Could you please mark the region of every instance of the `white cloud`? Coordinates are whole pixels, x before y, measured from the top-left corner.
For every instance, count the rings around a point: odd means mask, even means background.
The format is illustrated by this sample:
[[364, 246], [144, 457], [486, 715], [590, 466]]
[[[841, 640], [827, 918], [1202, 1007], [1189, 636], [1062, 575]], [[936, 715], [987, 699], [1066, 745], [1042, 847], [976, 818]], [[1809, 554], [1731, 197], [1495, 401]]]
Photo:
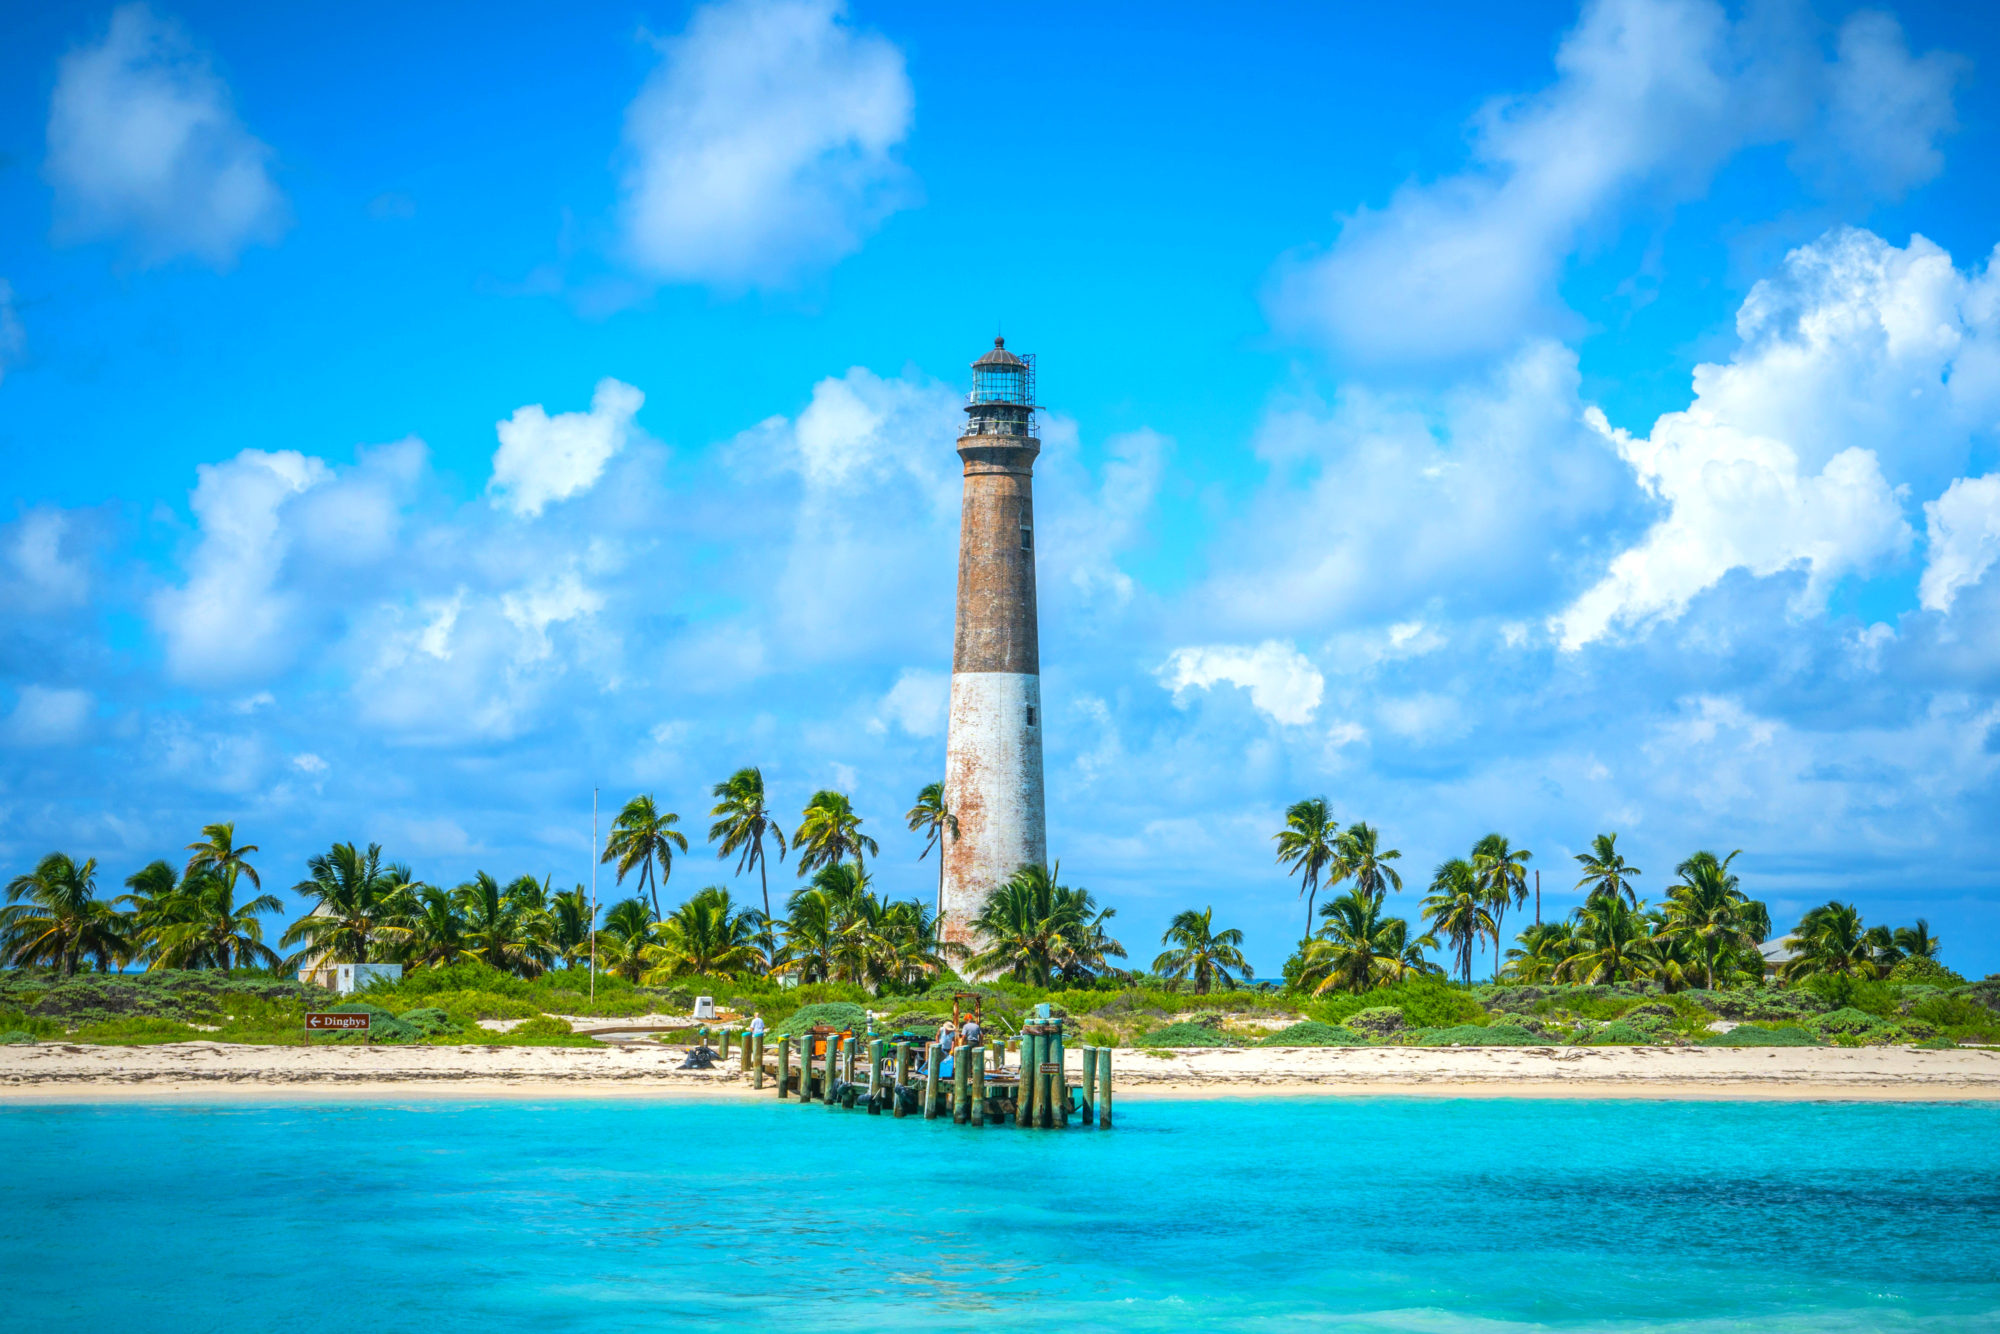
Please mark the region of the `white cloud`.
[[2000, 472], [1979, 477], [1957, 479], [1937, 500], [1925, 503], [1928, 539], [1928, 559], [1920, 584], [1920, 601], [1927, 610], [1949, 612], [1960, 590], [1977, 584], [2000, 556]]
[[1407, 696], [1381, 698], [1376, 705], [1376, 717], [1382, 727], [1393, 734], [1417, 741], [1432, 741], [1448, 739], [1462, 734], [1469, 725], [1458, 699], [1434, 692], [1426, 691]]
[[1839, 577], [1871, 571], [1908, 548], [1913, 538], [1901, 505], [1902, 486], [1940, 487], [1965, 461], [2000, 404], [2000, 289], [1993, 272], [1961, 276], [1944, 252], [1920, 236], [1900, 250], [1868, 232], [1842, 228], [1788, 254], [1781, 273], [1754, 286], [1737, 316], [1741, 348], [1728, 363], [1697, 366], [1691, 407], [1661, 416], [1645, 439], [1612, 428], [1595, 409], [1588, 416], [1667, 511], [1641, 542], [1616, 556], [1604, 577], [1550, 623], [1570, 650], [1629, 626], [1679, 616], [1694, 597], [1737, 568], [1761, 577], [1800, 568], [1808, 575], [1795, 611], [1811, 611]]
[[126, 4], [113, 12], [105, 40], [63, 56], [49, 112], [46, 172], [55, 193], [57, 237], [66, 240], [124, 239], [142, 263], [157, 263], [188, 254], [219, 267], [230, 265], [248, 244], [274, 242], [289, 222], [286, 201], [267, 171], [272, 150], [246, 130], [235, 114], [228, 88], [176, 24], [157, 17], [143, 4]]
[[292, 765], [302, 772], [312, 776], [326, 772], [329, 766], [320, 755], [310, 752], [303, 752], [292, 756]]
[[[605, 595], [584, 585], [576, 572], [572, 570], [528, 588], [502, 595], [500, 603], [504, 616], [528, 637], [522, 656], [526, 662], [548, 657], [553, 648], [546, 631], [552, 625], [594, 616], [605, 606]], [[425, 630], [427, 637], [435, 627], [435, 622]]]
[[912, 194], [908, 173], [893, 156], [911, 127], [913, 95], [900, 50], [884, 38], [854, 30], [837, 0], [725, 0], [696, 10], [684, 34], [660, 43], [662, 61], [627, 112], [625, 138], [631, 161], [624, 180], [625, 227], [631, 252], [643, 266], [663, 279], [733, 285], [778, 281], [846, 255]]
[[1839, 30], [1838, 57], [1829, 73], [1825, 114], [1826, 134], [1821, 144], [1808, 146], [1802, 155], [1824, 175], [1850, 178], [1875, 193], [1893, 198], [1939, 175], [1945, 162], [1937, 141], [1957, 127], [1952, 93], [1966, 61], [1941, 51], [1912, 57], [1900, 25], [1892, 15], [1879, 11], [1861, 11], [1850, 16]]
[[7, 369], [18, 363], [25, 346], [25, 332], [17, 315], [13, 288], [7, 280], [0, 278], [0, 380], [4, 380]]
[[49, 746], [73, 740], [82, 734], [89, 722], [94, 700], [87, 690], [26, 685], [20, 688], [16, 703], [5, 725], [6, 740], [18, 746]]
[[879, 703], [875, 717], [870, 724], [871, 730], [882, 733], [891, 724], [914, 737], [934, 737], [944, 734], [950, 691], [949, 674], [906, 668]]
[[36, 509], [25, 514], [13, 525], [4, 546], [9, 576], [0, 586], [16, 609], [82, 605], [90, 590], [89, 571], [82, 560], [64, 550], [75, 543], [72, 519], [60, 510]]
[[1476, 118], [1471, 167], [1429, 184], [1406, 184], [1382, 210], [1357, 210], [1327, 253], [1298, 259], [1280, 271], [1271, 304], [1278, 323], [1325, 342], [1355, 361], [1392, 363], [1491, 354], [1574, 323], [1556, 291], [1563, 268], [1614, 212], [1640, 194], [1668, 203], [1698, 195], [1717, 166], [1745, 146], [1800, 137], [1802, 157], [1822, 164], [1820, 176], [1860, 176], [1875, 189], [1894, 194], [1937, 171], [1936, 139], [1949, 128], [1956, 59], [1934, 54], [1912, 60], [1893, 17], [1857, 14], [1841, 32], [1837, 60], [1823, 61], [1815, 37], [1774, 10], [1756, 11], [1733, 23], [1715, 0], [1594, 0], [1556, 53], [1557, 80], [1534, 96], [1492, 103]]
[[164, 636], [169, 671], [182, 680], [229, 680], [252, 676], [288, 660], [296, 650], [294, 619], [298, 610], [297, 595], [280, 582], [281, 567], [294, 537], [281, 515], [287, 500], [329, 481], [333, 472], [322, 460], [291, 450], [270, 452], [248, 448], [226, 463], [199, 466], [191, 506], [203, 533], [188, 563], [187, 583], [160, 591], [153, 600], [153, 618]]
[[589, 413], [565, 412], [550, 418], [541, 404], [523, 406], [495, 427], [500, 443], [492, 459], [493, 470], [487, 489], [493, 504], [523, 517], [536, 518], [552, 502], [563, 500], [595, 486], [609, 461], [624, 447], [632, 431], [634, 416], [644, 401], [643, 392], [608, 376], [597, 384]]
[[[1636, 518], [1630, 475], [1583, 422], [1576, 354], [1556, 344], [1541, 341], [1486, 374], [1438, 396], [1380, 392], [1350, 383], [1330, 408], [1312, 404], [1273, 411], [1258, 434], [1257, 453], [1272, 466], [1271, 482], [1215, 549], [1216, 572], [1197, 596], [1204, 620], [1242, 634], [1320, 634], [1331, 624], [1357, 627], [1354, 654], [1375, 661], [1391, 651], [1385, 629], [1435, 601], [1439, 620], [1466, 613], [1544, 614], [1552, 583]], [[1418, 633], [1400, 653], [1430, 647], [1429, 631]]]
[[1176, 649], [1157, 672], [1180, 705], [1189, 691], [1227, 685], [1248, 689], [1252, 705], [1283, 725], [1302, 725], [1310, 721], [1321, 700], [1324, 686], [1323, 676], [1293, 645], [1272, 639], [1254, 647], [1225, 645]]

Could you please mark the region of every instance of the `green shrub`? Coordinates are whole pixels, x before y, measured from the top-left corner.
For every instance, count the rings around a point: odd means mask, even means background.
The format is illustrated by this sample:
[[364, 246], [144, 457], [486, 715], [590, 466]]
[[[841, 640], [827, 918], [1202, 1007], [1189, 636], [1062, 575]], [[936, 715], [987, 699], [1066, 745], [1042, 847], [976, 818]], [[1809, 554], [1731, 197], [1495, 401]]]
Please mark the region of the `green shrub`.
[[845, 1000], [804, 1005], [775, 1027], [776, 1036], [800, 1036], [821, 1025], [840, 1030], [864, 1031], [867, 1023], [867, 1012], [861, 1005]]
[[1729, 1031], [1710, 1034], [1702, 1039], [1700, 1045], [1707, 1047], [1733, 1048], [1750, 1047], [1803, 1047], [1820, 1045], [1813, 1035], [1804, 1028], [1793, 1026], [1764, 1027], [1754, 1024], [1743, 1024]]
[[1393, 1008], [1401, 1012], [1407, 1024], [1413, 1027], [1440, 1027], [1484, 1023], [1487, 1015], [1470, 992], [1435, 977], [1414, 977], [1364, 993], [1329, 996], [1303, 1005], [1310, 1018], [1337, 1025], [1368, 1009]]
[[476, 960], [463, 960], [443, 967], [407, 969], [400, 980], [394, 982], [378, 979], [358, 994], [374, 1000], [377, 992], [393, 992], [398, 998], [415, 998], [446, 992], [488, 993], [526, 1000], [532, 988], [529, 981]]
[[1896, 964], [1889, 974], [1889, 981], [1893, 983], [1912, 984], [1924, 984], [1941, 987], [1956, 987], [1965, 985], [1967, 979], [1932, 959], [1921, 957], [1908, 957]]
[[77, 1042], [116, 1045], [150, 1045], [201, 1040], [212, 1036], [207, 1032], [195, 1029], [180, 1020], [153, 1016], [129, 1016], [102, 1020], [80, 1026], [73, 1036]]
[[420, 1036], [428, 1038], [452, 1035], [460, 1031], [462, 1025], [451, 1018], [444, 1010], [433, 1007], [423, 1007], [410, 1010], [398, 1016], [401, 1022], [415, 1029]]
[[547, 1038], [568, 1036], [573, 1033], [572, 1025], [564, 1019], [546, 1015], [539, 1015], [515, 1026], [506, 1035], [515, 1038]]
[[1995, 1017], [1991, 1012], [1962, 994], [1937, 994], [1917, 1001], [1908, 1011], [1908, 1019], [1930, 1024], [1940, 1029], [1973, 1028], [1992, 1024]]
[[324, 1039], [346, 1044], [399, 1044], [417, 1041], [422, 1035], [416, 1026], [404, 1023], [396, 1014], [378, 1005], [362, 1002], [350, 1002], [331, 1007], [330, 1013], [364, 1013], [370, 1015], [370, 1027], [368, 1031], [338, 1032], [317, 1035]]
[[1270, 1047], [1340, 1047], [1368, 1045], [1368, 1039], [1361, 1033], [1350, 1027], [1329, 1025], [1316, 1021], [1308, 1020], [1296, 1023], [1260, 1039], [1256, 1045]]
[[1834, 974], [1816, 974], [1805, 979], [1800, 985], [1802, 990], [1825, 1001], [1836, 1010], [1853, 1009], [1881, 1018], [1890, 1018], [1900, 1011], [1898, 989], [1889, 983]]
[[36, 1040], [35, 1035], [24, 1030], [13, 1029], [0, 1032], [0, 1045], [33, 1044]]
[[536, 1004], [529, 1000], [488, 991], [470, 990], [431, 993], [431, 1008], [438, 1009], [451, 1021], [461, 1026], [474, 1026], [481, 1020], [529, 1019], [542, 1012]]
[[1164, 1026], [1139, 1038], [1135, 1045], [1142, 1047], [1232, 1047], [1241, 1045], [1237, 1040], [1209, 1026], [1186, 1022], [1176, 1022]]
[[[1918, 1049], [1929, 1050], [1957, 1050], [1958, 1044], [1955, 1039], [1947, 1036], [1940, 1035], [1928, 1038], [1916, 1044]], [[0, 1037], [0, 1041], [5, 1041], [4, 1037]]]
[[1412, 1029], [1402, 1037], [1405, 1044], [1437, 1047], [1462, 1046], [1520, 1046], [1545, 1045], [1546, 1041], [1519, 1024], [1499, 1023], [1488, 1026], [1467, 1024]]
[[1642, 1026], [1642, 1022], [1621, 1018], [1613, 1020], [1600, 1029], [1593, 1029], [1578, 1035], [1577, 1041], [1582, 1045], [1633, 1045], [1644, 1046], [1657, 1045], [1662, 1039], [1663, 1026], [1658, 1023], [1656, 1016], [1647, 1016], [1656, 1020], [1651, 1027]]
[[1872, 1013], [1852, 1007], [1845, 1007], [1807, 1021], [1807, 1029], [1823, 1039], [1849, 1045], [1872, 1045], [1898, 1041], [1904, 1036], [1897, 1026]]
[[1359, 1011], [1345, 1019], [1346, 1027], [1366, 1037], [1377, 1038], [1386, 1038], [1409, 1027], [1402, 1010], [1393, 1006], [1373, 1006]]

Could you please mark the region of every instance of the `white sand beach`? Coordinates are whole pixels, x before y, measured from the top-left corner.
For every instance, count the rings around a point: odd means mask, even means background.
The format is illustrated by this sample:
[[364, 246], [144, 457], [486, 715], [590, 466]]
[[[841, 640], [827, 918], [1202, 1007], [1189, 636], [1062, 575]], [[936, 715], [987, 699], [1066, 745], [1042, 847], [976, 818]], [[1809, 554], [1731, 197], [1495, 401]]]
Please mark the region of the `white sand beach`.
[[[1154, 1051], [1116, 1050], [1115, 1096], [1128, 1099], [1281, 1095], [1906, 1100], [2000, 1100], [2000, 1050], [1921, 1051], [1905, 1047], [1740, 1049], [1552, 1048], [1285, 1048]], [[734, 1062], [707, 1072], [678, 1069], [684, 1050], [645, 1041], [594, 1048], [474, 1046], [248, 1046], [198, 1042], [143, 1046], [99, 1046], [46, 1042], [0, 1048], [0, 1101], [304, 1096], [485, 1097], [749, 1097], [754, 1095]]]

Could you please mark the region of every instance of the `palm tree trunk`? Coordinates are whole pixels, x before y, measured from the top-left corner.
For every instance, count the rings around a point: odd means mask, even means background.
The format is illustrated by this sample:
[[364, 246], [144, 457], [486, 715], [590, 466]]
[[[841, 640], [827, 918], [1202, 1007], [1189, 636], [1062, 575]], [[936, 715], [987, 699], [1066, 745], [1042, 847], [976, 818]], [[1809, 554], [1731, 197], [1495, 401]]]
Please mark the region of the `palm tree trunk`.
[[760, 881], [764, 910], [764, 930], [767, 955], [775, 965], [775, 941], [771, 920], [767, 869], [761, 835], [757, 844], [757, 862], [760, 872]]

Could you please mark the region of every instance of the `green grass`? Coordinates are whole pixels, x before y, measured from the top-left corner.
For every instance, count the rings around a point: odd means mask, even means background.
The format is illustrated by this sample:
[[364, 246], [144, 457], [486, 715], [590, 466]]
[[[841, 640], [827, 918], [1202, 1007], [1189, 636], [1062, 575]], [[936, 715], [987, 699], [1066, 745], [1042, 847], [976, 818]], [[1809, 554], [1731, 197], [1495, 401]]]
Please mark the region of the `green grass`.
[[1700, 1045], [1706, 1047], [1729, 1048], [1754, 1047], [1804, 1047], [1821, 1045], [1806, 1029], [1794, 1025], [1770, 1026], [1743, 1024], [1727, 1032], [1710, 1034], [1700, 1039]]
[[1242, 1046], [1238, 1040], [1207, 1025], [1183, 1021], [1168, 1024], [1138, 1038], [1135, 1046], [1154, 1048], [1230, 1047]]

